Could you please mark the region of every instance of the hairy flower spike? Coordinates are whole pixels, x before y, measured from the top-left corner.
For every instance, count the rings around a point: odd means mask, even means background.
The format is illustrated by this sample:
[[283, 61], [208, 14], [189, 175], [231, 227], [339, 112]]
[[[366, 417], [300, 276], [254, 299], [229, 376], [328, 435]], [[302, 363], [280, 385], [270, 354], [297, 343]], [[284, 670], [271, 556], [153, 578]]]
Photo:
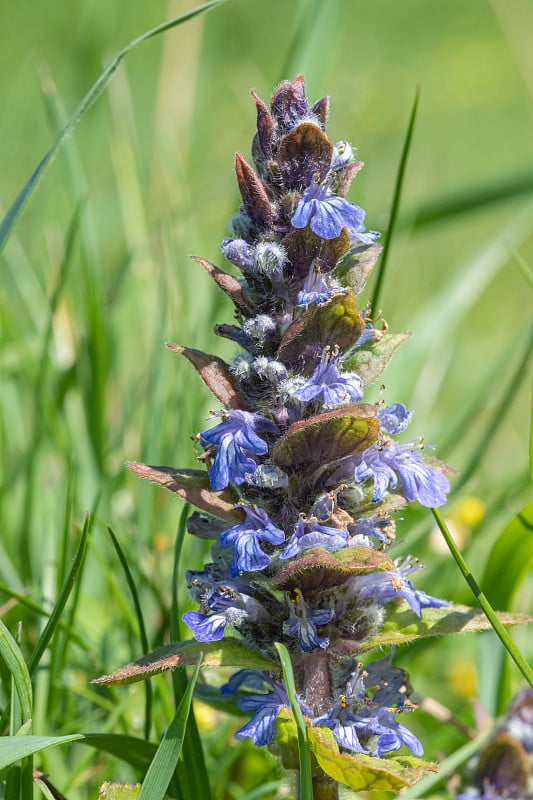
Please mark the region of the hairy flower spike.
[[187, 526], [197, 537], [213, 540], [212, 561], [187, 576], [190, 593], [200, 610], [186, 612], [183, 617], [198, 642], [218, 642], [223, 664], [226, 644], [232, 659], [240, 646], [243, 666], [221, 690], [239, 695], [238, 706], [253, 715], [235, 735], [265, 746], [275, 737], [278, 712], [291, 706], [279, 673], [250, 669], [261, 656], [277, 664], [276, 642], [284, 643], [292, 658], [300, 710], [317, 725], [329, 728], [343, 753], [367, 753], [378, 759], [406, 745], [417, 756], [423, 746], [395, 716], [412, 709], [408, 674], [392, 664], [392, 654], [364, 666], [358, 661], [370, 638], [377, 643], [384, 622], [393, 621], [400, 602], [403, 616], [422, 617], [426, 608], [443, 609], [448, 603], [415, 588], [410, 576], [419, 568], [415, 561], [392, 562], [388, 552], [395, 535], [395, 511], [411, 500], [433, 507], [444, 503], [450, 486], [438, 462], [425, 463], [419, 443], [401, 443], [394, 438], [405, 431], [413, 414], [400, 402], [376, 405], [363, 400], [368, 374], [348, 367], [375, 361], [374, 376], [382, 371], [395, 347], [379, 349], [388, 329], [374, 330], [368, 309], [358, 310], [357, 298], [378, 255], [377, 233], [364, 229], [365, 211], [344, 197], [362, 163], [354, 160], [355, 151], [345, 139], [333, 144], [324, 132], [329, 105], [326, 97], [310, 107], [301, 75], [277, 87], [269, 105], [254, 93], [258, 128], [252, 144], [253, 166], [238, 153], [235, 168], [243, 205], [231, 221], [235, 236], [222, 241], [221, 254], [242, 273], [239, 279], [200, 260], [236, 306], [232, 324], [218, 324], [214, 330], [239, 346], [231, 365], [195, 350], [192, 362], [210, 389], [228, 409], [211, 414], [215, 424], [196, 435], [203, 470], [168, 470], [168, 480], [179, 485], [181, 495], [200, 508]]

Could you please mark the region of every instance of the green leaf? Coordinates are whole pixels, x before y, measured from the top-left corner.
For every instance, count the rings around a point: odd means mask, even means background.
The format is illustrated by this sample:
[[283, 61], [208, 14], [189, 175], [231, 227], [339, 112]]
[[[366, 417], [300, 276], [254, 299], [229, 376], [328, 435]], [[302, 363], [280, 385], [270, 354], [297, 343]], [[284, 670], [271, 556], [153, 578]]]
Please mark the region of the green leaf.
[[4, 623], [0, 619], [0, 656], [3, 660], [12, 677], [14, 687], [20, 706], [21, 720], [23, 724], [32, 718], [32, 689], [31, 680], [28, 668], [19, 647]]
[[101, 786], [98, 800], [137, 800], [141, 785], [139, 784], [119, 784], [106, 782]]
[[316, 364], [317, 355], [325, 348], [338, 346], [343, 353], [354, 345], [364, 328], [364, 322], [357, 308], [356, 297], [352, 290], [348, 289], [333, 296], [324, 302], [311, 304], [289, 325], [282, 339], [277, 356], [286, 364], [297, 367], [305, 374], [312, 372]]
[[[426, 762], [413, 756], [398, 755], [385, 758], [377, 758], [360, 754], [341, 753], [331, 730], [324, 726], [308, 725], [307, 732], [309, 747], [313, 757], [313, 774], [324, 773], [334, 780], [350, 787], [355, 791], [378, 790], [396, 791], [415, 784], [422, 776], [440, 771], [438, 765]], [[296, 726], [291, 712], [283, 707], [278, 714], [276, 721], [277, 735], [276, 739], [281, 749], [284, 766], [289, 769], [297, 769], [296, 750]]]
[[129, 52], [145, 41], [169, 30], [221, 4], [225, 0], [210, 0], [204, 4], [189, 11], [184, 14], [167, 21], [144, 33], [131, 41], [118, 53], [92, 86], [69, 118], [50, 149], [41, 160], [13, 203], [0, 225], [0, 253], [7, 242], [20, 214], [37, 186], [40, 179], [51, 162], [57, 155], [65, 141], [72, 133], [82, 118], [107, 87], [121, 62]]
[[361, 403], [352, 403], [340, 409], [315, 415], [309, 419], [294, 423], [275, 445], [272, 455], [274, 463], [286, 469], [292, 470], [301, 474], [305, 471], [313, 472], [321, 465], [326, 465], [356, 453], [370, 446], [378, 438], [379, 428], [375, 406]]
[[356, 792], [375, 790], [398, 791], [403, 788], [414, 784], [425, 774], [438, 772], [439, 768], [437, 764], [427, 762], [412, 756], [397, 756], [390, 758], [377, 758], [361, 754], [348, 755], [340, 752], [331, 730], [322, 726], [310, 727], [308, 732], [310, 747], [318, 763], [324, 772], [335, 780], [348, 786]]
[[143, 680], [179, 666], [193, 665], [201, 656], [201, 665], [215, 667], [244, 667], [256, 669], [278, 669], [278, 664], [257, 652], [247, 648], [235, 639], [226, 638], [219, 641], [209, 642], [198, 642], [194, 640], [172, 643], [164, 646], [121, 668], [110, 675], [106, 675], [95, 679], [93, 683], [104, 685], [119, 685], [131, 683]]
[[138, 796], [138, 800], [162, 800], [173, 776], [181, 752], [186, 730], [194, 689], [201, 665], [201, 658], [198, 658], [195, 671], [185, 693], [149, 767]]
[[383, 371], [389, 362], [397, 348], [412, 334], [408, 333], [399, 333], [391, 334], [385, 333], [377, 340], [363, 345], [345, 359], [344, 364], [344, 368], [357, 372], [366, 386], [377, 378]]
[[533, 500], [523, 507], [505, 528], [494, 544], [489, 555], [482, 581], [482, 588], [490, 603], [494, 606], [502, 608], [510, 608], [515, 594], [524, 578], [533, 567]]
[[281, 570], [272, 580], [271, 585], [277, 589], [288, 591], [299, 588], [304, 592], [335, 587], [342, 584], [352, 576], [393, 569], [394, 566], [388, 556], [381, 552], [372, 550], [366, 547], [355, 546], [333, 553], [329, 552], [321, 548], [310, 548], [302, 555], [282, 564]]
[[1, 770], [23, 758], [25, 758], [33, 754], [49, 748], [83, 739], [83, 734], [72, 734], [70, 735], [54, 737], [50, 736], [8, 736], [0, 737], [0, 770]]
[[282, 666], [285, 684], [296, 724], [297, 729], [300, 782], [300, 800], [313, 800], [313, 788], [310, 758], [307, 737], [307, 728], [302, 714], [297, 696], [292, 665], [289, 653], [286, 647], [280, 643], [276, 643], [275, 646], [278, 652]]
[[383, 248], [381, 244], [375, 243], [371, 245], [361, 245], [360, 243], [351, 247], [335, 268], [334, 272], [335, 276], [339, 278], [343, 286], [349, 286], [353, 290], [355, 294], [359, 294], [365, 287], [367, 279], [373, 268]]
[[[460, 605], [452, 605], [444, 608], [424, 608], [420, 620], [412, 610], [398, 611], [389, 616], [379, 633], [364, 642], [361, 649], [365, 651], [385, 645], [398, 645], [413, 641], [417, 639], [456, 633], [486, 630], [492, 627], [483, 610]], [[498, 618], [503, 625], [508, 626], [527, 623], [531, 618], [526, 615], [503, 612], [498, 612]]]

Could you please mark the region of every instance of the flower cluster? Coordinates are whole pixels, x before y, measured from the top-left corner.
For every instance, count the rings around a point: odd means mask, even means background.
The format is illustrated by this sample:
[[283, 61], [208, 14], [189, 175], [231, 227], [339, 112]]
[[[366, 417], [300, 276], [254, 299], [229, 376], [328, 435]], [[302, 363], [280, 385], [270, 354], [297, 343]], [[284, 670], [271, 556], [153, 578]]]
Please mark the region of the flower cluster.
[[[408, 677], [387, 658], [362, 665], [360, 657], [376, 639], [387, 616], [400, 606], [421, 617], [425, 609], [449, 605], [415, 588], [410, 576], [420, 567], [414, 560], [393, 560], [389, 554], [395, 535], [395, 514], [406, 502], [417, 501], [428, 508], [444, 504], [449, 487], [445, 467], [428, 454], [424, 444], [403, 438], [413, 413], [401, 403], [364, 403], [365, 388], [382, 372], [403, 335], [390, 335], [385, 322], [376, 327], [371, 308], [358, 309], [357, 299], [380, 252], [379, 233], [365, 230], [365, 211], [344, 197], [361, 165], [347, 141], [332, 143], [325, 133], [328, 99], [308, 104], [302, 75], [277, 87], [269, 106], [252, 91], [257, 111], [257, 132], [252, 143], [253, 167], [238, 153], [235, 166], [243, 205], [231, 221], [233, 236], [222, 241], [222, 255], [240, 271], [239, 278], [202, 259], [196, 258], [234, 303], [236, 324], [218, 324], [214, 332], [235, 342], [240, 349], [230, 366], [216, 356], [173, 345], [191, 361], [224, 408], [213, 413], [214, 425], [196, 434], [199, 458], [207, 471], [172, 473], [173, 488], [201, 508], [189, 517], [188, 532], [213, 541], [212, 562], [187, 576], [191, 594], [200, 607], [182, 617], [198, 642], [214, 642], [236, 635], [249, 650], [276, 657], [274, 642], [284, 643], [291, 655], [302, 712], [317, 726], [329, 727], [341, 749], [380, 757], [405, 745], [420, 756], [423, 746], [395, 716], [412, 709]], [[278, 709], [289, 704], [280, 674], [243, 669], [232, 678], [222, 691], [239, 694], [239, 707], [254, 714], [237, 734], [263, 746], [273, 738]]]
[[[386, 658], [372, 662], [364, 669], [359, 662], [350, 676], [345, 688], [325, 714], [315, 717], [312, 721], [314, 725], [322, 725], [331, 729], [339, 745], [349, 751], [374, 755], [378, 757], [407, 745], [417, 756], [424, 752], [421, 743], [407, 728], [396, 721], [394, 717], [396, 712], [414, 709], [406, 693], [408, 689], [408, 680], [404, 671], [392, 665], [391, 660], [392, 651]], [[259, 693], [247, 692], [239, 698], [238, 705], [243, 710], [251, 710], [255, 712], [250, 721], [237, 731], [236, 738], [250, 737], [258, 746], [269, 743], [275, 735], [275, 721], [280, 708], [290, 705], [285, 688], [263, 673], [247, 669], [237, 672], [230, 681], [222, 687], [222, 692], [234, 693], [241, 688], [268, 689]], [[311, 718], [314, 712], [302, 702], [302, 712]], [[362, 743], [373, 742], [372, 751]], [[369, 690], [373, 690], [373, 697], [370, 696]]]

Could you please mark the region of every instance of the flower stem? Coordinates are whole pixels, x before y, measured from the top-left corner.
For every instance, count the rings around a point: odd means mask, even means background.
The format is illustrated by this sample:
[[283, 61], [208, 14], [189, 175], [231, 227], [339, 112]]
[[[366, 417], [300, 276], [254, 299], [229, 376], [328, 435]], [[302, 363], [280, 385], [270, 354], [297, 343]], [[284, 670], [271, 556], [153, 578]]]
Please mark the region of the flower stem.
[[303, 659], [303, 685], [302, 690], [304, 701], [316, 716], [326, 713], [332, 702], [332, 696], [330, 670], [330, 658], [328, 653], [323, 650], [315, 650], [304, 654]]
[[509, 634], [499, 620], [496, 614], [468, 567], [440, 514], [436, 509], [431, 509], [437, 524], [458, 567], [500, 640], [519, 669], [528, 682], [533, 688], [533, 670], [526, 661]]

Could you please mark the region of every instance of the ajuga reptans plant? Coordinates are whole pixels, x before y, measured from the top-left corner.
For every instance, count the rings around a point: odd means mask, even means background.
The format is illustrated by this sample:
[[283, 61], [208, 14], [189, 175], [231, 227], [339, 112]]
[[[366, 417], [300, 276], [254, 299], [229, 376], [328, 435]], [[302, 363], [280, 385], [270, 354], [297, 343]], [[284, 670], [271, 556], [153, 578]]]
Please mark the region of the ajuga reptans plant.
[[[196, 256], [197, 260], [234, 303], [235, 322], [218, 324], [214, 332], [235, 342], [237, 354], [229, 365], [214, 355], [175, 345], [169, 346], [189, 359], [220, 404], [206, 428], [195, 435], [200, 470], [129, 464], [137, 473], [170, 489], [197, 507], [186, 523], [190, 534], [213, 541], [210, 561], [200, 571], [187, 571], [188, 587], [198, 607], [182, 616], [195, 640], [165, 649], [164, 666], [156, 653], [100, 681], [119, 682], [122, 675], [142, 677], [171, 665], [195, 663], [198, 653], [226, 652], [224, 663], [241, 667], [222, 688], [251, 716], [235, 735], [281, 751], [285, 764], [291, 766], [291, 711], [274, 642], [284, 644], [290, 653], [300, 707], [308, 723], [316, 798], [335, 797], [339, 780], [357, 789], [373, 784], [379, 774], [382, 788], [400, 789], [434, 766], [418, 760], [424, 747], [403, 721], [414, 708], [408, 674], [393, 664], [393, 649], [371, 661], [364, 654], [377, 647], [418, 638], [412, 627], [419, 620], [426, 636], [437, 620], [440, 630], [460, 630], [471, 617], [416, 588], [411, 578], [420, 567], [415, 559], [394, 559], [395, 513], [410, 501], [432, 508], [443, 505], [450, 487], [445, 468], [422, 443], [406, 434], [413, 413], [400, 402], [365, 403], [365, 388], [379, 376], [406, 334], [393, 334], [373, 316], [377, 310], [358, 306], [357, 299], [380, 253], [379, 234], [365, 228], [365, 211], [345, 197], [362, 165], [348, 141], [332, 143], [325, 133], [328, 98], [308, 105], [302, 75], [277, 87], [269, 106], [253, 92], [257, 113], [257, 131], [252, 142], [253, 167], [238, 153], [235, 167], [243, 204], [231, 221], [232, 236], [221, 243], [222, 256], [239, 270], [239, 278]], [[389, 754], [406, 747], [401, 760]]]

